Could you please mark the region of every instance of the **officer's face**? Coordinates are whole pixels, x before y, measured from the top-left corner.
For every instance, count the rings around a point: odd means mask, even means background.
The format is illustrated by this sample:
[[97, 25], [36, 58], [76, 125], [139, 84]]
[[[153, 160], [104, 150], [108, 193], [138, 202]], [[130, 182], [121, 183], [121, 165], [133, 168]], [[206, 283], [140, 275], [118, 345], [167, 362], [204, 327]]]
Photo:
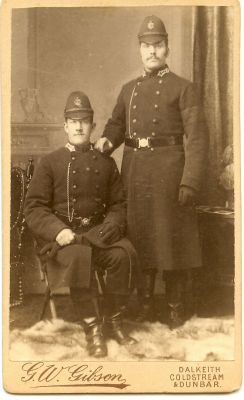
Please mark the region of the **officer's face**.
[[64, 129], [67, 134], [69, 143], [75, 145], [80, 145], [84, 144], [89, 143], [91, 134], [93, 129], [95, 125], [91, 122], [90, 118], [87, 118], [76, 120], [68, 118], [65, 122], [64, 125]]
[[165, 65], [167, 56], [168, 56], [168, 48], [164, 40], [160, 41], [160, 42], [152, 44], [141, 42], [140, 47], [140, 51], [143, 64], [146, 71], [150, 72], [156, 69], [158, 69]]

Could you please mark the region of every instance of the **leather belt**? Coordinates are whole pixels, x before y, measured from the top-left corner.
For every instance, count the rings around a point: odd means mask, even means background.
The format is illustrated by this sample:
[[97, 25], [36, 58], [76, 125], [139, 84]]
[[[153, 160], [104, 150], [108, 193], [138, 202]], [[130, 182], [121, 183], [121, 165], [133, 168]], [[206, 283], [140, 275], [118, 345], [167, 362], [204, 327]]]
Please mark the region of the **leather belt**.
[[150, 148], [162, 146], [182, 145], [183, 143], [183, 136], [178, 135], [176, 136], [167, 136], [155, 138], [156, 137], [138, 138], [125, 138], [125, 145], [135, 148], [139, 149], [142, 148]]
[[96, 215], [85, 217], [77, 217], [73, 216], [72, 221], [69, 220], [68, 216], [67, 216], [56, 211], [53, 213], [63, 222], [69, 226], [73, 228], [88, 228], [98, 224], [102, 222], [104, 218], [104, 216], [102, 215]]

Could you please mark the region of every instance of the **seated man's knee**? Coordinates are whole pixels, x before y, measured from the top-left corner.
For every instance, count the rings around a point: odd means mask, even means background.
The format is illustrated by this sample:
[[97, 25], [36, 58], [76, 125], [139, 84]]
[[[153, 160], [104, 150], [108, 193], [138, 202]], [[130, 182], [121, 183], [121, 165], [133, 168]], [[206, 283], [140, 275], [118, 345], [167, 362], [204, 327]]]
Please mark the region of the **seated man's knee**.
[[129, 269], [129, 265], [130, 261], [128, 255], [124, 249], [120, 248], [112, 248], [111, 251], [111, 264], [113, 264], [109, 267], [121, 267], [125, 269]]
[[82, 256], [82, 249], [80, 245], [76, 244], [71, 244], [71, 245], [61, 248], [58, 252], [56, 258], [57, 261], [63, 263], [72, 262], [72, 263], [80, 261]]

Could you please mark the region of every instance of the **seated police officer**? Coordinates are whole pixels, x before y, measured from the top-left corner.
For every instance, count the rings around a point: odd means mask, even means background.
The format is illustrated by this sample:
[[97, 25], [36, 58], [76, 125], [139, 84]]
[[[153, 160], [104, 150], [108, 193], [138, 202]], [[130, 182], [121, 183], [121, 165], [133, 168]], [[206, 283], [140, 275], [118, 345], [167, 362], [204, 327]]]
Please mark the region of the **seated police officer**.
[[[68, 143], [63, 147], [43, 157], [35, 171], [28, 190], [25, 203], [25, 215], [27, 224], [37, 240], [40, 249], [46, 244], [54, 241], [58, 246], [58, 251], [54, 254], [54, 259], [47, 263], [47, 271], [49, 283], [52, 290], [62, 286], [69, 286], [72, 300], [84, 327], [88, 345], [89, 354], [98, 357], [106, 356], [107, 350], [104, 338], [104, 332], [121, 344], [132, 344], [136, 340], [124, 334], [121, 324], [121, 310], [129, 290], [132, 269], [136, 261], [135, 251], [129, 241], [124, 237], [126, 221], [126, 206], [123, 189], [119, 173], [114, 160], [110, 157], [106, 156], [95, 150], [90, 142], [90, 136], [95, 125], [93, 121], [93, 112], [89, 99], [84, 93], [77, 91], [69, 95], [64, 113], [65, 118], [64, 129], [68, 138]], [[96, 265], [106, 271], [105, 318], [101, 315], [96, 278]], [[78, 244], [76, 240], [78, 234], [80, 239]]]

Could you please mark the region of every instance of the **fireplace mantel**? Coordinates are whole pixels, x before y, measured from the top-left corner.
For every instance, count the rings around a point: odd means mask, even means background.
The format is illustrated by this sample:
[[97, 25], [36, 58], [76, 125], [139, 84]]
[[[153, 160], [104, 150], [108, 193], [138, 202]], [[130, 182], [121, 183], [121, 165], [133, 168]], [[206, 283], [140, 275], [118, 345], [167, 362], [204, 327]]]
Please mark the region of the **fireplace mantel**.
[[12, 165], [19, 166], [24, 169], [30, 157], [33, 157], [35, 164], [44, 155], [63, 145], [65, 141], [65, 136], [63, 133], [63, 125], [54, 123], [25, 123], [13, 122], [11, 125], [11, 143]]

